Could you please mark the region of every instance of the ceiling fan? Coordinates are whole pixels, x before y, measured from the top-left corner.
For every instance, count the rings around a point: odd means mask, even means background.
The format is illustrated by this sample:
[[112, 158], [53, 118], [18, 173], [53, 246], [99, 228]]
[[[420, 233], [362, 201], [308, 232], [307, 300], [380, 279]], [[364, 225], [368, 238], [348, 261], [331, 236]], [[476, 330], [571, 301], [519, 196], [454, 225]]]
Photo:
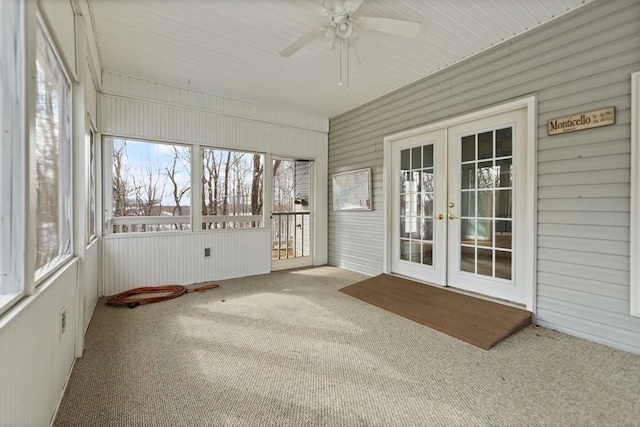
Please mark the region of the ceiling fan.
[[282, 57], [289, 57], [308, 44], [317, 39], [324, 37], [327, 42], [333, 49], [339, 41], [340, 53], [340, 84], [342, 84], [342, 62], [343, 50], [347, 56], [347, 88], [348, 84], [349, 52], [351, 47], [355, 47], [355, 42], [358, 37], [357, 29], [362, 29], [397, 35], [409, 38], [415, 37], [420, 29], [420, 22], [378, 17], [362, 16], [357, 19], [353, 17], [365, 0], [322, 0], [323, 14], [329, 19], [329, 23], [325, 26], [307, 33], [279, 52]]

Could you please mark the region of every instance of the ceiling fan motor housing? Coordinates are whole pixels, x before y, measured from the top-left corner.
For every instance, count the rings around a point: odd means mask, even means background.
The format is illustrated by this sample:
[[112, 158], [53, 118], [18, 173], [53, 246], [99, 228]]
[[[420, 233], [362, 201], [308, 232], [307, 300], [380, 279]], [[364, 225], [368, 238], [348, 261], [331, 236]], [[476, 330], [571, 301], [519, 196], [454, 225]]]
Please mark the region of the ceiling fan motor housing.
[[346, 39], [352, 34], [353, 30], [352, 24], [349, 19], [349, 14], [345, 12], [341, 12], [332, 16], [332, 22], [334, 27], [336, 31], [336, 35], [342, 39]]

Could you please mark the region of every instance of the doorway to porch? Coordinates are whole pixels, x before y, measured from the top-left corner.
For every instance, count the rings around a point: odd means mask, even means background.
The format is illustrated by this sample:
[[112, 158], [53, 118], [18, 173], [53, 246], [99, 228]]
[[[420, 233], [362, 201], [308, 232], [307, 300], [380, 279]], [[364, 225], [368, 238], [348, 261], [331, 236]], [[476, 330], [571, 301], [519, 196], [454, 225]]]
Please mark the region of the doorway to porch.
[[311, 181], [313, 162], [308, 160], [273, 158], [272, 162], [273, 170], [273, 203], [271, 217], [272, 234], [271, 263], [273, 271], [278, 270], [312, 265], [312, 223], [313, 219], [311, 213]]

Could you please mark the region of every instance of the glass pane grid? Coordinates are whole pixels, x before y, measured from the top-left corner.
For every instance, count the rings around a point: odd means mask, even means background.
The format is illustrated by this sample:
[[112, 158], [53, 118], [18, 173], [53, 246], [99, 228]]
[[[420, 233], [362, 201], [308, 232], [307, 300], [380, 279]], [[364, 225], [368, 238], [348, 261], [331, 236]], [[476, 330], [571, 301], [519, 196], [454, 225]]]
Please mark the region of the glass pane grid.
[[469, 273], [496, 278], [511, 280], [512, 276], [512, 204], [513, 168], [511, 128], [505, 128], [461, 137], [461, 172], [460, 229], [461, 233], [460, 248], [460, 270]]
[[433, 158], [433, 144], [403, 149], [400, 153], [400, 225], [400, 259], [418, 264], [432, 265], [433, 237], [433, 202], [435, 194], [435, 180]]

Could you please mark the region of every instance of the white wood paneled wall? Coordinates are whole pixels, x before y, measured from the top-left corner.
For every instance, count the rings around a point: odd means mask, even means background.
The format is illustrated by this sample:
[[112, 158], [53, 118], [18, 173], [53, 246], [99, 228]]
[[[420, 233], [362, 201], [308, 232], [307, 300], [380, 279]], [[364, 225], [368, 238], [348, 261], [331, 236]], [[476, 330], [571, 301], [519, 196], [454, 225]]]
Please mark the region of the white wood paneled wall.
[[[327, 263], [327, 143], [328, 119], [301, 114], [224, 98], [105, 71], [102, 76], [101, 117], [103, 135], [172, 142], [188, 143], [274, 154], [290, 158], [314, 159], [316, 187], [314, 194], [315, 218], [314, 265]], [[180, 283], [190, 283], [270, 272], [270, 228], [251, 230], [174, 233], [150, 236], [107, 236], [103, 238], [102, 254], [103, 264], [103, 293], [109, 295], [135, 287]], [[204, 247], [212, 247], [212, 258], [204, 259]]]
[[[4, 316], [0, 321], [0, 422], [1, 426], [42, 426], [49, 425], [61, 398], [74, 361], [76, 337], [74, 327], [78, 321], [77, 298], [77, 285], [78, 263], [74, 261], [59, 270], [48, 280], [37, 288], [36, 294], [28, 300], [29, 307], [17, 315]], [[63, 335], [60, 331], [60, 310], [66, 306], [67, 329]]]
[[[208, 232], [150, 235], [127, 235], [105, 238], [103, 242], [103, 282], [105, 295], [111, 295], [130, 289], [143, 286], [156, 286], [172, 284], [188, 284], [244, 276], [268, 273], [270, 269], [270, 229], [255, 229], [236, 231], [212, 231]], [[204, 248], [211, 248], [211, 257], [204, 259]]]
[[159, 103], [234, 117], [297, 128], [324, 133], [328, 133], [328, 119], [280, 109], [195, 91], [107, 71], [103, 71], [102, 75], [103, 93], [138, 99], [144, 99]]

